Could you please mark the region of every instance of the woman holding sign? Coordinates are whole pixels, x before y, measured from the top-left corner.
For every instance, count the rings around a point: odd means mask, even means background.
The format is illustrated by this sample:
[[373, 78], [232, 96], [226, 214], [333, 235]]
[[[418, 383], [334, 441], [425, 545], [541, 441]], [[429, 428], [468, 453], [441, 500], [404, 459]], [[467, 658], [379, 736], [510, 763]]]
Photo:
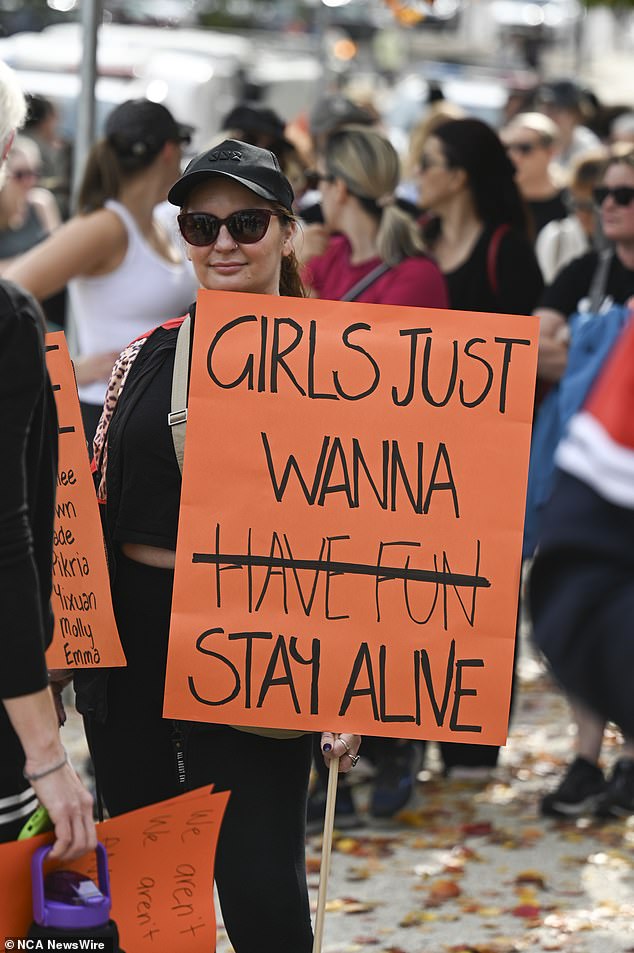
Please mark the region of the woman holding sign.
[[[164, 685], [181, 481], [173, 437], [168, 424], [179, 320], [163, 326], [132, 344], [115, 365], [104, 416], [95, 441], [100, 495], [105, 501], [105, 528], [110, 557], [115, 612], [128, 668], [78, 677], [78, 707], [84, 712], [97, 776], [110, 814], [125, 812], [179, 794], [182, 790], [212, 784], [231, 793], [218, 844], [216, 877], [225, 925], [236, 953], [311, 953], [312, 935], [304, 861], [306, 801], [311, 759], [311, 734], [298, 732], [253, 733], [222, 725], [194, 724], [181, 725], [162, 717]], [[212, 290], [303, 296], [293, 249], [295, 229], [292, 189], [272, 152], [229, 139], [194, 159], [169, 193], [169, 201], [180, 207], [179, 225], [201, 287]], [[339, 757], [341, 772], [355, 765], [360, 738], [349, 733], [336, 737], [328, 733], [321, 737], [326, 760]]]

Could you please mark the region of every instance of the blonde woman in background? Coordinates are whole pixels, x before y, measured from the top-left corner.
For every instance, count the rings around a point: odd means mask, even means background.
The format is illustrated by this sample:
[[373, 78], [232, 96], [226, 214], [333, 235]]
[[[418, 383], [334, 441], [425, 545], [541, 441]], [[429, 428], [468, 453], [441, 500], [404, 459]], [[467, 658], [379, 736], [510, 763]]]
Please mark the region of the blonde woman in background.
[[[426, 253], [424, 244], [415, 221], [397, 205], [396, 192], [400, 177], [400, 163], [395, 149], [384, 135], [367, 127], [348, 126], [331, 134], [317, 160], [316, 174], [319, 181], [325, 225], [330, 236], [324, 254], [313, 256], [307, 263], [304, 279], [313, 296], [333, 300], [358, 300], [364, 302], [446, 308], [448, 302], [444, 280], [437, 266]], [[353, 293], [360, 280], [368, 282], [363, 290]]]
[[[331, 236], [325, 252], [309, 260], [304, 276], [312, 296], [332, 300], [356, 300], [369, 303], [436, 308], [447, 308], [448, 298], [444, 279], [437, 265], [427, 256], [417, 225], [411, 217], [396, 205], [395, 191], [399, 181], [400, 163], [394, 147], [381, 133], [368, 127], [350, 126], [337, 130], [328, 137], [317, 159], [317, 167], [325, 225]], [[374, 817], [391, 817], [404, 807], [413, 793], [417, 769], [420, 763], [420, 745], [412, 741], [386, 738], [368, 738], [363, 746], [377, 769], [370, 797], [369, 810]], [[322, 824], [325, 806], [326, 779], [317, 747], [314, 755], [320, 777], [308, 805], [308, 829]], [[341, 782], [337, 793], [336, 824], [341, 828], [352, 828], [360, 824], [349, 787]]]
[[0, 267], [8, 265], [9, 260], [27, 250], [57, 228], [62, 222], [52, 192], [40, 186], [41, 157], [37, 145], [26, 137], [17, 135], [7, 161], [7, 177], [0, 193]]
[[[25, 136], [17, 135], [7, 160], [7, 176], [0, 192], [0, 274], [4, 274], [7, 269], [18, 257], [46, 239], [49, 235], [62, 224], [54, 194], [41, 186], [41, 173], [42, 163], [40, 151], [36, 143]], [[51, 330], [64, 326], [66, 294], [62, 290], [41, 303]]]
[[553, 120], [539, 112], [518, 113], [502, 130], [500, 136], [510, 158], [516, 169], [515, 180], [530, 213], [535, 237], [550, 221], [563, 219], [568, 215], [564, 200], [565, 174], [553, 164], [559, 142], [559, 129]]

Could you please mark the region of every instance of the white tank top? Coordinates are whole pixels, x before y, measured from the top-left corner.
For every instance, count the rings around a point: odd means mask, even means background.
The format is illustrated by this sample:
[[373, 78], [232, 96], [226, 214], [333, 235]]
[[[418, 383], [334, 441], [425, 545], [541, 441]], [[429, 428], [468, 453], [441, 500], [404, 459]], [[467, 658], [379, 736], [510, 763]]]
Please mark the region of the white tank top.
[[[104, 206], [117, 214], [126, 227], [128, 243], [124, 259], [114, 271], [106, 275], [74, 278], [68, 284], [69, 296], [76, 328], [79, 353], [83, 356], [112, 351], [120, 352], [135, 338], [165, 321], [183, 315], [195, 298], [198, 284], [190, 262], [183, 256], [178, 263], [168, 262], [145, 240], [130, 212], [121, 203], [109, 199]], [[79, 387], [80, 400], [87, 403], [102, 405], [106, 391], [107, 379]]]

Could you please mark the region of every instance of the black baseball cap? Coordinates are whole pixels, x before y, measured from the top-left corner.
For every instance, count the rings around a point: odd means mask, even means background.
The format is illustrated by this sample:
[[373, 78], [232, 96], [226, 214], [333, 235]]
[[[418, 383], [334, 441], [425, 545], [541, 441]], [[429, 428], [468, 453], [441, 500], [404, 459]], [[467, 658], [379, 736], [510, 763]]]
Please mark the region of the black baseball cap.
[[245, 101], [234, 106], [221, 121], [221, 128], [230, 131], [240, 131], [267, 134], [278, 139], [283, 139], [285, 132], [285, 122], [273, 109], [258, 102]]
[[247, 187], [256, 194], [270, 201], [277, 202], [291, 213], [294, 196], [292, 186], [282, 171], [276, 156], [268, 150], [233, 139], [228, 139], [191, 160], [180, 179], [172, 186], [168, 194], [168, 202], [181, 208], [185, 204], [188, 196], [194, 188], [213, 176], [218, 175], [232, 179]]
[[145, 99], [137, 99], [124, 101], [110, 113], [105, 123], [105, 136], [119, 156], [126, 157], [150, 157], [158, 153], [164, 144], [169, 141], [188, 143], [195, 128], [187, 124], [177, 122], [167, 108], [161, 104]]

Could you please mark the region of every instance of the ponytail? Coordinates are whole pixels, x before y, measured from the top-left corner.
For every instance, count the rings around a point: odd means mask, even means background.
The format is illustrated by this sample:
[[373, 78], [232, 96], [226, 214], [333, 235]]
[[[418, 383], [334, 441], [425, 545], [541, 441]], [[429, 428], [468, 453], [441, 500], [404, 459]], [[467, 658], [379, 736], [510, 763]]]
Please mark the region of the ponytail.
[[118, 196], [121, 186], [122, 179], [120, 167], [116, 155], [107, 141], [103, 139], [96, 142], [89, 154], [82, 179], [78, 199], [78, 210], [80, 214], [87, 214], [103, 207], [107, 200]]
[[330, 135], [326, 142], [324, 153], [325, 164], [328, 173], [344, 182], [350, 195], [355, 198], [363, 210], [377, 221], [379, 226], [376, 242], [378, 255], [387, 265], [394, 266], [407, 257], [425, 254], [425, 244], [413, 219], [396, 205], [395, 191], [400, 180], [400, 162], [394, 146], [384, 135], [375, 130], [357, 126], [344, 126]]
[[387, 264], [394, 266], [404, 259], [414, 256], [425, 254], [426, 246], [416, 223], [411, 216], [392, 203], [382, 208], [382, 213], [376, 241], [379, 257]]
[[119, 196], [123, 182], [150, 165], [156, 157], [157, 152], [145, 153], [140, 156], [119, 154], [108, 139], [100, 139], [93, 145], [86, 162], [78, 197], [78, 210], [80, 214], [87, 214], [103, 207], [108, 199], [113, 199]]

